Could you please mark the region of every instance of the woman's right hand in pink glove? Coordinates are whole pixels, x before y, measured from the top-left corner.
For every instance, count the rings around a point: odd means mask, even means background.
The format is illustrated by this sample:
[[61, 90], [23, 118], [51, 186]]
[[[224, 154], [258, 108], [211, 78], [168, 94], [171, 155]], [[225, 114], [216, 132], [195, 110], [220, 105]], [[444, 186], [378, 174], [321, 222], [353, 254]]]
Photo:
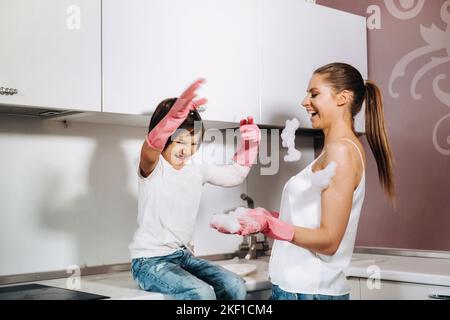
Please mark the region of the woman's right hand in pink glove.
[[249, 209], [243, 216], [238, 218], [241, 225], [241, 230], [237, 233], [243, 236], [260, 232], [274, 239], [286, 241], [292, 241], [295, 230], [293, 225], [279, 219], [279, 213], [269, 211], [263, 208], [257, 208], [255, 209]]
[[249, 209], [244, 213], [238, 217], [239, 223], [241, 224], [241, 228], [238, 233], [243, 236], [247, 236], [248, 235], [266, 231], [268, 226], [267, 223], [267, 216], [271, 213], [263, 208], [256, 208], [254, 209]]
[[194, 101], [193, 99], [197, 96], [196, 91], [204, 83], [204, 79], [199, 79], [187, 88], [176, 101], [168, 113], [153, 129], [147, 136], [147, 142], [150, 147], [161, 152], [162, 152], [167, 141], [170, 137], [186, 119], [190, 111], [207, 103], [207, 99], [202, 99]]

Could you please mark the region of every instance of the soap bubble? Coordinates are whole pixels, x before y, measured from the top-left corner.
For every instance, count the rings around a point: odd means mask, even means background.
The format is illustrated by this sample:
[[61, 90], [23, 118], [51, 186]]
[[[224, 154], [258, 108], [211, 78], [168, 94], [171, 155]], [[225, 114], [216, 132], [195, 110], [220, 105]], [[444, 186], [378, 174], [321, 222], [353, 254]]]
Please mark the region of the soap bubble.
[[210, 224], [212, 227], [217, 229], [226, 231], [230, 233], [235, 233], [239, 231], [240, 229], [240, 224], [236, 216], [235, 216], [228, 214], [217, 214], [212, 217]]
[[331, 179], [335, 176], [335, 171], [337, 167], [337, 163], [333, 161], [329, 163], [325, 169], [318, 171], [313, 173], [311, 179], [312, 186], [322, 190], [326, 189], [330, 184], [331, 183]]
[[289, 148], [291, 149], [288, 149], [288, 154], [284, 157], [284, 161], [287, 162], [295, 162], [300, 160], [302, 155], [301, 152], [293, 148]]
[[294, 119], [286, 121], [285, 129], [281, 133], [282, 142], [282, 146], [288, 149], [287, 155], [283, 158], [285, 162], [295, 162], [300, 160], [302, 155], [301, 152], [295, 149], [295, 138], [296, 138], [295, 134], [297, 130], [300, 126], [300, 123], [298, 119], [294, 118]]
[[253, 218], [249, 217], [246, 213], [251, 209], [243, 207], [239, 207], [234, 210], [227, 213], [229, 214], [217, 214], [213, 216], [211, 221], [210, 226], [218, 230], [221, 232], [225, 231], [234, 234], [241, 230], [241, 225], [240, 221], [248, 225], [253, 225], [256, 229], [259, 225]]

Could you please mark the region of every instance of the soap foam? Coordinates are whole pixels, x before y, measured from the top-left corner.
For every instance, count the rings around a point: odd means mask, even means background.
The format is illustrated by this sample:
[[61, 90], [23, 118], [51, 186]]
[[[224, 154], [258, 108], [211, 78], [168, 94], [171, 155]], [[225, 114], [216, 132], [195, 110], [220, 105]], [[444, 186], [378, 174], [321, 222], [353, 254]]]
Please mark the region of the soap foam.
[[287, 154], [284, 158], [284, 162], [295, 162], [300, 160], [302, 155], [301, 152], [295, 149], [295, 134], [297, 130], [300, 126], [300, 123], [298, 119], [294, 118], [294, 119], [286, 121], [285, 128], [281, 134], [282, 141], [282, 145], [284, 148], [288, 148]]
[[237, 218], [228, 214], [217, 214], [212, 217], [210, 224], [210, 225], [215, 228], [221, 230], [223, 230], [232, 234], [238, 232], [240, 229], [240, 224]]
[[217, 214], [213, 216], [210, 225], [216, 229], [225, 231], [234, 234], [241, 230], [241, 225], [240, 220], [246, 225], [253, 225], [256, 227], [258, 226], [257, 222], [246, 214], [250, 209], [243, 207], [239, 207], [234, 210], [229, 212], [226, 214]]
[[325, 169], [318, 171], [312, 174], [311, 179], [312, 186], [322, 190], [327, 189], [330, 184], [332, 179], [335, 175], [335, 171], [337, 167], [337, 164], [333, 161], [329, 163]]

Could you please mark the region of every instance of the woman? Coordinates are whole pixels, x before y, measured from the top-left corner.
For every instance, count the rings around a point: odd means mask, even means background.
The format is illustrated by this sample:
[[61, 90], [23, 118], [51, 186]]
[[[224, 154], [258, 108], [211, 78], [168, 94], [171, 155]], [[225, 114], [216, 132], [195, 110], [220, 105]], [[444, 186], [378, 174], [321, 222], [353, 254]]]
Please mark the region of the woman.
[[246, 292], [244, 281], [237, 275], [209, 261], [195, 257], [189, 247], [191, 241], [201, 197], [203, 184], [208, 183], [229, 188], [243, 183], [257, 155], [260, 138], [260, 132], [251, 117], [241, 122], [242, 145], [235, 155], [233, 165], [218, 166], [204, 162], [198, 163], [190, 161], [193, 154], [197, 151], [203, 137], [202, 120], [196, 108], [207, 102], [203, 99], [192, 101], [204, 80], [198, 80], [187, 89], [179, 98], [167, 99], [160, 103], [153, 114], [150, 122], [148, 136], [142, 146], [139, 170], [138, 228], [130, 248], [132, 259], [132, 276], [143, 290], [158, 292], [169, 295], [176, 299], [188, 300], [207, 299], [226, 299], [241, 300], [245, 298]]
[[[273, 287], [272, 299], [304, 300], [309, 299], [348, 300], [350, 290], [343, 271], [351, 262], [359, 218], [365, 194], [365, 151], [354, 130], [354, 118], [359, 113], [364, 102], [366, 102], [366, 135], [377, 164], [380, 182], [382, 187], [393, 202], [395, 197], [393, 174], [393, 160], [385, 126], [381, 94], [379, 88], [372, 82], [364, 81], [359, 71], [347, 64], [333, 63], [320, 68], [314, 72], [307, 91], [307, 95], [302, 104], [311, 116], [312, 127], [323, 130], [325, 141], [323, 152], [314, 162], [288, 181], [283, 191], [279, 219], [277, 214], [261, 208], [247, 211], [244, 218], [240, 220], [241, 229], [238, 233], [244, 235], [257, 232], [262, 232], [275, 240], [269, 267], [269, 272]], [[316, 173], [330, 167], [335, 167], [335, 173], [325, 190], [314, 188], [312, 179]]]

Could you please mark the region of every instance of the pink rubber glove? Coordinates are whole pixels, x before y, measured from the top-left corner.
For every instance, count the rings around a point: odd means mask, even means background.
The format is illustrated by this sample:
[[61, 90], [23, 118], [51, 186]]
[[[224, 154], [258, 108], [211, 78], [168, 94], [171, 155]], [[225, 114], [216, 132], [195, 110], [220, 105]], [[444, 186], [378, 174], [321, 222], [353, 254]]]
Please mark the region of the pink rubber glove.
[[247, 119], [243, 119], [240, 123], [241, 145], [240, 147], [233, 157], [233, 161], [234, 161], [240, 165], [250, 167], [252, 166], [258, 154], [258, 149], [261, 138], [261, 134], [258, 126], [253, 123], [253, 119], [250, 115]]
[[154, 149], [162, 152], [165, 146], [167, 141], [170, 137], [186, 119], [190, 111], [198, 107], [207, 103], [207, 99], [202, 99], [195, 101], [192, 100], [196, 97], [195, 91], [204, 83], [204, 79], [199, 79], [189, 86], [176, 101], [168, 113], [155, 127], [148, 135], [146, 140], [149, 146]]
[[211, 223], [210, 226], [211, 228], [215, 229], [219, 232], [223, 234], [232, 234], [229, 230], [224, 227], [214, 223]]
[[[243, 236], [255, 233], [261, 232], [267, 236], [277, 240], [289, 241], [289, 242], [293, 240], [295, 230], [293, 225], [279, 219], [279, 213], [275, 212], [271, 212], [263, 208], [258, 208], [254, 209], [249, 209], [245, 214], [244, 219], [238, 219], [241, 224], [241, 230], [237, 233]], [[253, 220], [253, 224], [248, 222], [249, 219]]]

